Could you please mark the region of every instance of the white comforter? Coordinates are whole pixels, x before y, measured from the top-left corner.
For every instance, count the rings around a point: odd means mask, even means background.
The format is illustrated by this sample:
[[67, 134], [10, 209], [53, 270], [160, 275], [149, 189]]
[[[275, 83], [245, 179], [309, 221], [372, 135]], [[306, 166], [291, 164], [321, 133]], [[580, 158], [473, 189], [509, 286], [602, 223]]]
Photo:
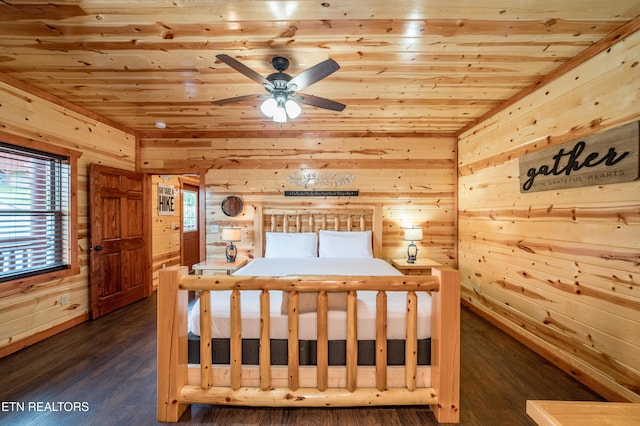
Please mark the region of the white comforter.
[[[253, 276], [322, 275], [376, 276], [396, 276], [402, 274], [384, 260], [371, 258], [257, 258], [234, 275]], [[358, 325], [357, 334], [359, 340], [375, 340], [376, 292], [359, 290], [357, 312]], [[387, 292], [388, 317], [387, 332], [388, 339], [404, 339], [406, 335], [406, 292]], [[260, 291], [245, 291], [241, 293], [242, 338], [258, 339], [260, 327]], [[212, 338], [228, 338], [230, 333], [229, 307], [230, 291], [212, 292], [211, 302], [212, 324]], [[271, 318], [270, 331], [272, 339], [287, 339], [288, 329], [287, 314], [281, 314], [282, 291], [270, 291], [270, 304]], [[418, 292], [418, 339], [425, 339], [431, 337], [431, 298], [424, 292]], [[328, 316], [329, 328], [328, 332], [330, 340], [346, 340], [346, 311], [329, 311]], [[299, 314], [299, 339], [304, 340], [316, 340], [316, 313]], [[191, 332], [196, 335], [200, 334], [199, 312], [199, 299], [192, 309], [189, 323]]]

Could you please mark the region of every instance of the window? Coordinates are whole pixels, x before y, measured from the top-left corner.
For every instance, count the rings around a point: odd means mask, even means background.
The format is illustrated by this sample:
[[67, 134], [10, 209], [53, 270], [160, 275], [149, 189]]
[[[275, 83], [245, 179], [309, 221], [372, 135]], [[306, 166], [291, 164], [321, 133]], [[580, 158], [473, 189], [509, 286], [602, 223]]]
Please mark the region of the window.
[[198, 196], [197, 192], [182, 189], [183, 203], [183, 232], [198, 231], [198, 226], [197, 222], [198, 218], [198, 211], [197, 213], [198, 205]]
[[[75, 174], [71, 172], [77, 156], [58, 148], [53, 153], [34, 148], [19, 146], [0, 141], [0, 283], [68, 270], [77, 265], [77, 237], [75, 211]], [[29, 146], [48, 147], [44, 144], [29, 142]]]

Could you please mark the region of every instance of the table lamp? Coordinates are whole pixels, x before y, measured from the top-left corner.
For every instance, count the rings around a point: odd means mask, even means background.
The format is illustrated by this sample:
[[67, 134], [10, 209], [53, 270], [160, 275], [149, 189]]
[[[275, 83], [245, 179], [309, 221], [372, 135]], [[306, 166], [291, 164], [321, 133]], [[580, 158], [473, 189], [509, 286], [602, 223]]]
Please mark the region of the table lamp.
[[222, 233], [222, 240], [230, 243], [226, 247], [226, 260], [230, 263], [235, 262], [237, 253], [237, 249], [233, 242], [241, 241], [241, 228], [223, 228]]
[[404, 241], [410, 241], [407, 250], [407, 263], [415, 263], [417, 257], [417, 253], [418, 249], [414, 242], [417, 241], [422, 240], [423, 236], [422, 229], [421, 227], [411, 227], [407, 228], [404, 228]]

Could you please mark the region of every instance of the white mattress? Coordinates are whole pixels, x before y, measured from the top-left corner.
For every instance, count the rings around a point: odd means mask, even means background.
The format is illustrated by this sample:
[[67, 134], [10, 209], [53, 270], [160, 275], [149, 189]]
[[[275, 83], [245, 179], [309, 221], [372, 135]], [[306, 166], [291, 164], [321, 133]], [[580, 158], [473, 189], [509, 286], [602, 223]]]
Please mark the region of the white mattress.
[[[257, 258], [240, 270], [234, 275], [253, 276], [322, 275], [381, 276], [396, 276], [402, 274], [384, 260], [371, 258]], [[376, 291], [358, 291], [357, 315], [358, 323], [357, 335], [359, 340], [375, 340]], [[387, 306], [388, 310], [387, 339], [404, 339], [406, 335], [406, 292], [387, 292]], [[255, 291], [241, 291], [242, 338], [258, 339], [260, 327], [260, 291]], [[211, 292], [212, 338], [228, 338], [230, 334], [229, 308], [231, 291]], [[288, 332], [287, 315], [281, 313], [282, 291], [270, 291], [270, 306], [271, 316], [270, 333], [272, 339], [287, 339]], [[418, 300], [418, 340], [431, 337], [431, 297], [425, 292], [417, 292]], [[346, 340], [346, 311], [328, 311], [329, 340]], [[299, 339], [304, 340], [316, 340], [316, 312], [299, 314]], [[200, 335], [200, 309], [198, 300], [193, 306], [189, 322], [190, 331], [196, 335]]]

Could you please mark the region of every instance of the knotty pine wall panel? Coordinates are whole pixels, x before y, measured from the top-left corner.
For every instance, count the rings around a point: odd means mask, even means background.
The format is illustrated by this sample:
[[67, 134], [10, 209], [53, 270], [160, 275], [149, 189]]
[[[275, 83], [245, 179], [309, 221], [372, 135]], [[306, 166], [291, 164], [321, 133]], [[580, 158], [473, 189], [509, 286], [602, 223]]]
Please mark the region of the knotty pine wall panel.
[[[152, 277], [153, 287], [156, 288], [158, 283], [158, 271], [164, 267], [180, 265], [181, 261], [181, 222], [182, 208], [181, 185], [178, 176], [163, 175], [164, 179], [157, 175], [151, 177], [152, 184], [151, 209], [152, 231]], [[167, 185], [173, 185], [175, 190], [174, 207], [173, 215], [159, 215], [157, 206], [158, 194], [158, 183], [163, 183]]]
[[[21, 341], [37, 341], [39, 333], [52, 329], [59, 329], [85, 318], [89, 310], [88, 219], [88, 166], [91, 162], [129, 170], [135, 170], [136, 143], [133, 135], [65, 107], [63, 101], [58, 102], [51, 96], [44, 98], [0, 80], [0, 128], [5, 132], [83, 152], [78, 161], [78, 224], [78, 242], [81, 271], [79, 275], [40, 284], [14, 291], [3, 291], [0, 282], [0, 355], [20, 348]], [[69, 304], [61, 305], [62, 295], [69, 297]]]
[[637, 66], [640, 62], [640, 33], [634, 33], [591, 59], [460, 135], [458, 148], [459, 266], [461, 273], [463, 301], [576, 377], [611, 399], [640, 402], [640, 244], [640, 181], [520, 194], [518, 160], [522, 155], [640, 119], [640, 80]]
[[[455, 138], [450, 136], [424, 135], [371, 136], [365, 133], [360, 136], [321, 134], [289, 136], [262, 137], [255, 135], [222, 138], [206, 137], [176, 143], [169, 137], [165, 139], [141, 139], [141, 162], [143, 169], [206, 169], [206, 244], [208, 257], [223, 257], [226, 243], [220, 240], [221, 229], [226, 226], [240, 226], [243, 230], [243, 240], [237, 244], [241, 256], [253, 257], [253, 204], [258, 203], [285, 203], [290, 205], [316, 203], [381, 204], [383, 213], [383, 258], [405, 257], [407, 242], [403, 241], [401, 226], [405, 224], [423, 226], [425, 239], [418, 243], [420, 256], [428, 257], [451, 266], [455, 266]], [[332, 174], [343, 176], [349, 174], [355, 178], [352, 183], [330, 189], [358, 189], [358, 197], [284, 197], [284, 191], [305, 189], [289, 182], [286, 177], [301, 172], [314, 172], [320, 175]], [[221, 211], [220, 204], [226, 195], [239, 195], [245, 202], [245, 210], [239, 217], [227, 218]], [[218, 225], [219, 233], [211, 232], [213, 225]]]

